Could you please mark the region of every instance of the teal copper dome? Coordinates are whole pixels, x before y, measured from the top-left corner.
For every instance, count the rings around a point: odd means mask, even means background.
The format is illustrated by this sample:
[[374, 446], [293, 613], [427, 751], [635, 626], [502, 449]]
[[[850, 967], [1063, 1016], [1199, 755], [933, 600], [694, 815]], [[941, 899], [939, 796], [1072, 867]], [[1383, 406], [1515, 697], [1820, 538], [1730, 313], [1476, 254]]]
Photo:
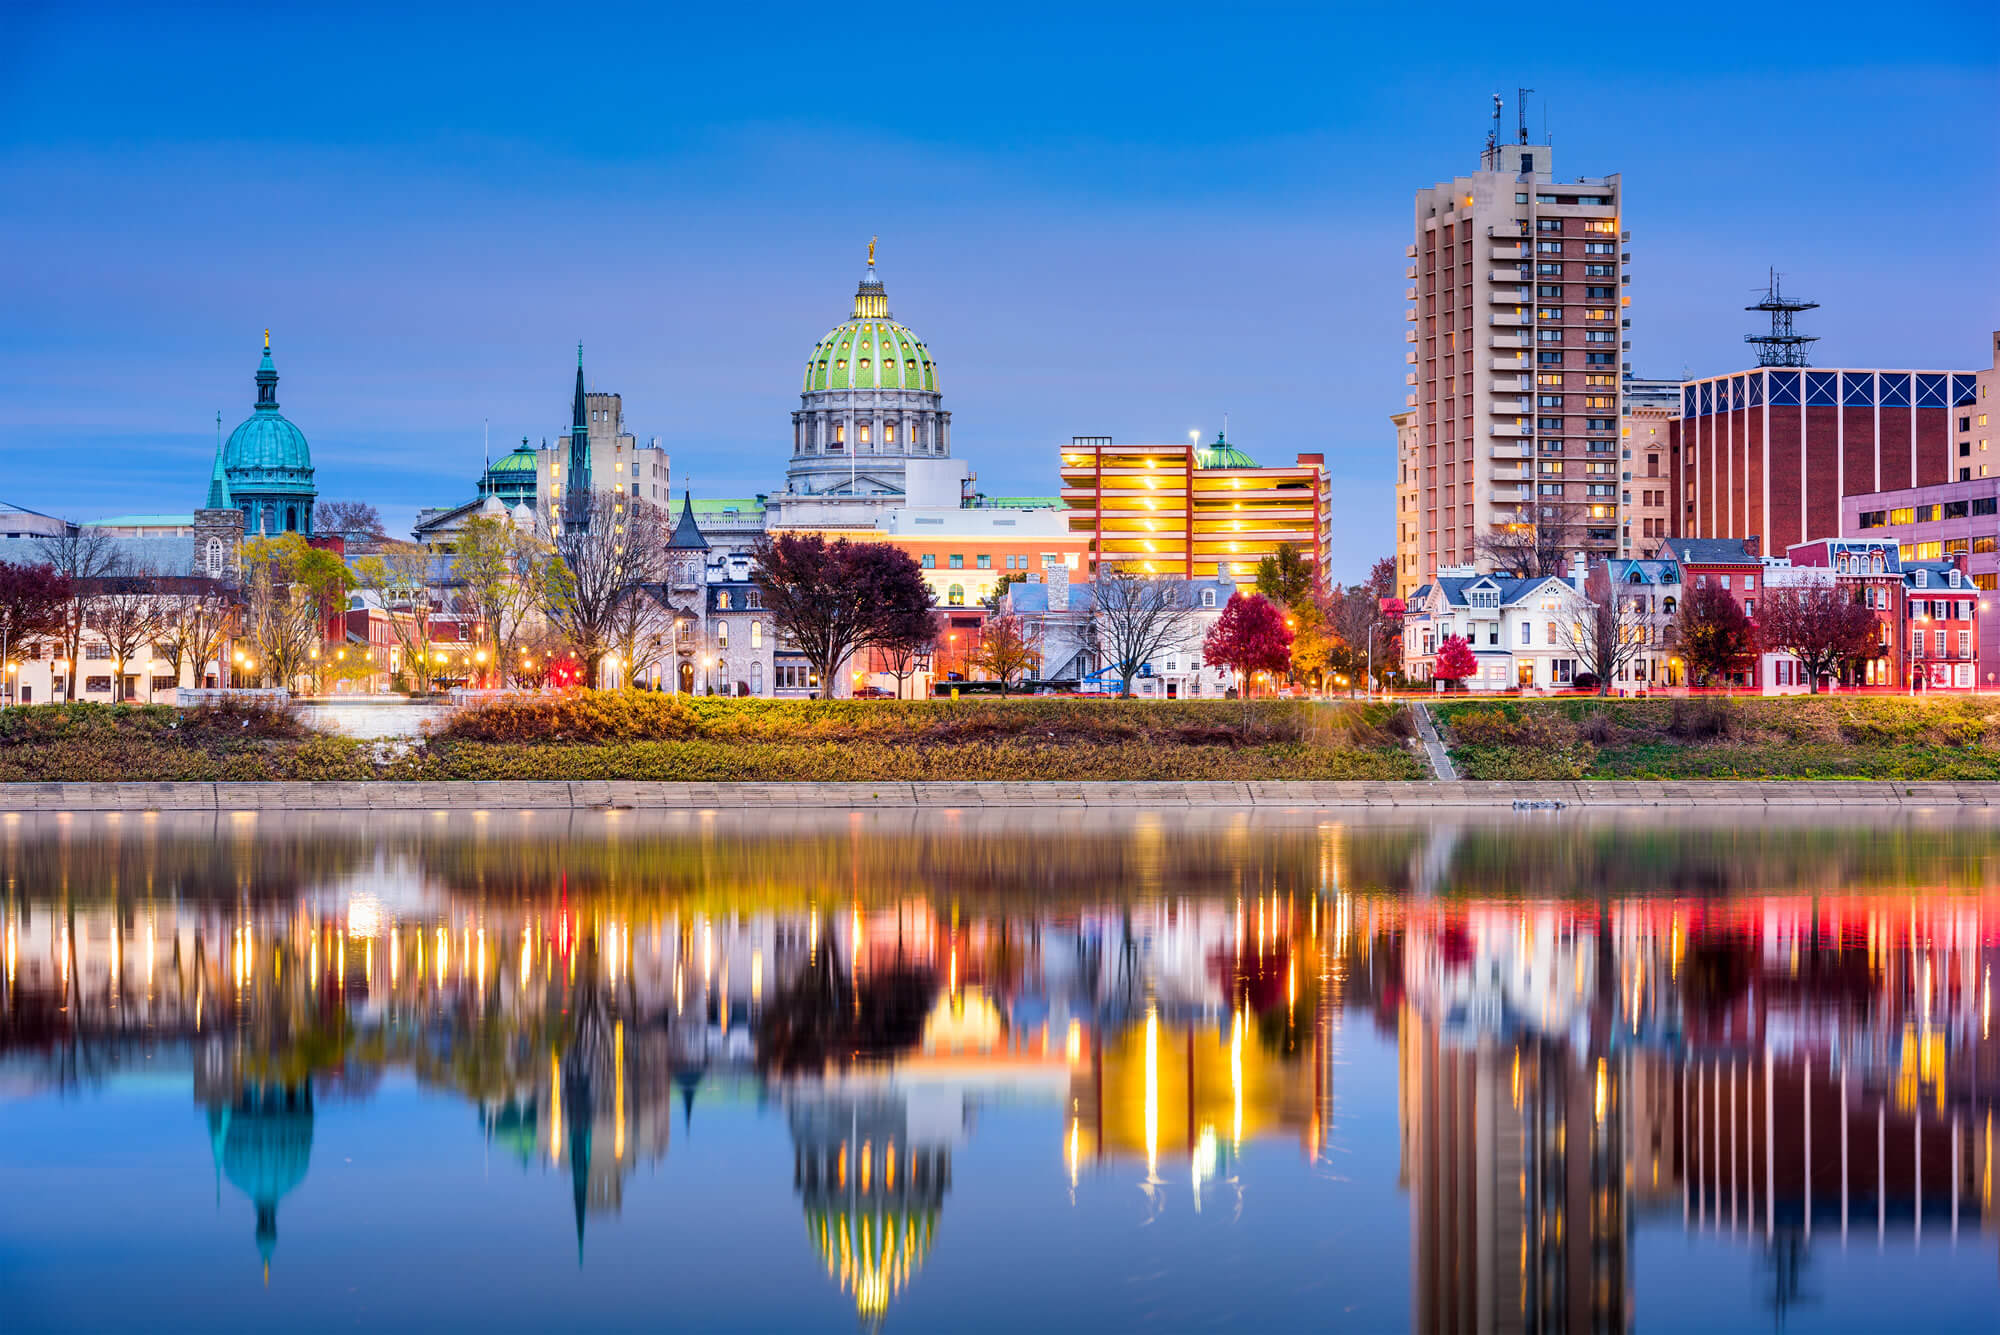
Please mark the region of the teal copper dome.
[[296, 532], [310, 535], [316, 491], [309, 447], [303, 432], [280, 413], [276, 393], [278, 376], [273, 363], [267, 329], [262, 361], [256, 374], [257, 396], [253, 414], [232, 432], [222, 448], [220, 461], [227, 491], [210, 488], [210, 496], [227, 495], [231, 505], [244, 511], [246, 534]]
[[248, 471], [310, 473], [312, 467], [308, 444], [302, 430], [281, 414], [275, 393], [278, 378], [270, 352], [267, 333], [263, 358], [256, 376], [258, 396], [253, 414], [230, 434], [224, 450], [224, 468], [232, 475]]
[[872, 389], [938, 391], [937, 367], [925, 344], [904, 326], [890, 319], [885, 292], [871, 255], [865, 275], [858, 288], [851, 318], [830, 331], [817, 343], [808, 359], [802, 389], [808, 392], [818, 390]]
[[1220, 431], [1213, 443], [1196, 448], [1197, 466], [1202, 469], [1228, 469], [1235, 468], [1250, 469], [1258, 466], [1253, 459], [1237, 447], [1226, 442]]

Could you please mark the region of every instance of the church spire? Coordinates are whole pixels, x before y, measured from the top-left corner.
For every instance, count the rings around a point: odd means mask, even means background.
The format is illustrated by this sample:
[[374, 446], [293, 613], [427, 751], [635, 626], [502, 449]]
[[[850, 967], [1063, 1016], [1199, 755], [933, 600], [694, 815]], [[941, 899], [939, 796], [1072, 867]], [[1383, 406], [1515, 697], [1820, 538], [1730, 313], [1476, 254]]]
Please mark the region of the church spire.
[[592, 486], [588, 415], [583, 365], [583, 344], [578, 342], [577, 369], [573, 399], [573, 418], [570, 437], [567, 477], [562, 480], [563, 492], [568, 502], [569, 524], [581, 526], [587, 525]]
[[212, 510], [232, 509], [234, 506], [225, 469], [222, 449], [219, 443], [214, 459], [205, 508]]

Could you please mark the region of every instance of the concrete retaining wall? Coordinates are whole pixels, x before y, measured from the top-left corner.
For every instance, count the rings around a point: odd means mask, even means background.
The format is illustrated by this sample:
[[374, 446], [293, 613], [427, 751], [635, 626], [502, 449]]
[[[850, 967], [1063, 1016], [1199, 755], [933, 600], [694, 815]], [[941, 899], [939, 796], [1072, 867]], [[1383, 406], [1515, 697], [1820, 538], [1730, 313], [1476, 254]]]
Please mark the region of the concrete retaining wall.
[[1774, 782], [1704, 781], [1525, 782], [957, 783], [723, 783], [498, 781], [445, 783], [0, 783], [0, 811], [299, 810], [875, 808], [1137, 808], [1512, 809], [1517, 803], [1560, 804], [1566, 808], [1728, 807], [1756, 809], [1911, 808], [1990, 808], [2000, 813], [2000, 783]]

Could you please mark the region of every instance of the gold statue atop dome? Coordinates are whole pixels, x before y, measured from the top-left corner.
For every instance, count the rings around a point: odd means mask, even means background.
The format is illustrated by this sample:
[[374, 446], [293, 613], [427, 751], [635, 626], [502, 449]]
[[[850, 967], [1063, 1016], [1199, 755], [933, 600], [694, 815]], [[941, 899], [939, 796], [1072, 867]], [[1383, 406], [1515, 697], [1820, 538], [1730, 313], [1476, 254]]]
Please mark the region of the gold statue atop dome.
[[878, 237], [872, 236], [868, 247], [868, 265], [872, 268], [875, 262], [875, 251]]

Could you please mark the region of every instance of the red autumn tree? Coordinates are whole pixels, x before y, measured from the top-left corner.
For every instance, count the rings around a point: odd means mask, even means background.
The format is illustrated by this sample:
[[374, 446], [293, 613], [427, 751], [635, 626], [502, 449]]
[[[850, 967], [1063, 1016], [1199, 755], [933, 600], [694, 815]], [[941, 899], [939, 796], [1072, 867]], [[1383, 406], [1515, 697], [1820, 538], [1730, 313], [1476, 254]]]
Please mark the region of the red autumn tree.
[[1835, 678], [1845, 664], [1872, 655], [1880, 637], [1876, 615], [1851, 592], [1828, 585], [1794, 586], [1769, 589], [1768, 584], [1759, 619], [1760, 640], [1766, 647], [1791, 653], [1801, 662], [1812, 692], [1818, 694], [1821, 678]]
[[1467, 640], [1462, 636], [1451, 635], [1445, 637], [1439, 644], [1435, 657], [1432, 675], [1434, 679], [1447, 682], [1462, 682], [1478, 672], [1478, 662]]
[[1240, 591], [1232, 594], [1220, 617], [1205, 636], [1203, 650], [1207, 660], [1233, 669], [1239, 673], [1241, 692], [1247, 699], [1250, 678], [1257, 672], [1283, 673], [1288, 670], [1293, 636], [1282, 611], [1261, 593], [1245, 598]]

